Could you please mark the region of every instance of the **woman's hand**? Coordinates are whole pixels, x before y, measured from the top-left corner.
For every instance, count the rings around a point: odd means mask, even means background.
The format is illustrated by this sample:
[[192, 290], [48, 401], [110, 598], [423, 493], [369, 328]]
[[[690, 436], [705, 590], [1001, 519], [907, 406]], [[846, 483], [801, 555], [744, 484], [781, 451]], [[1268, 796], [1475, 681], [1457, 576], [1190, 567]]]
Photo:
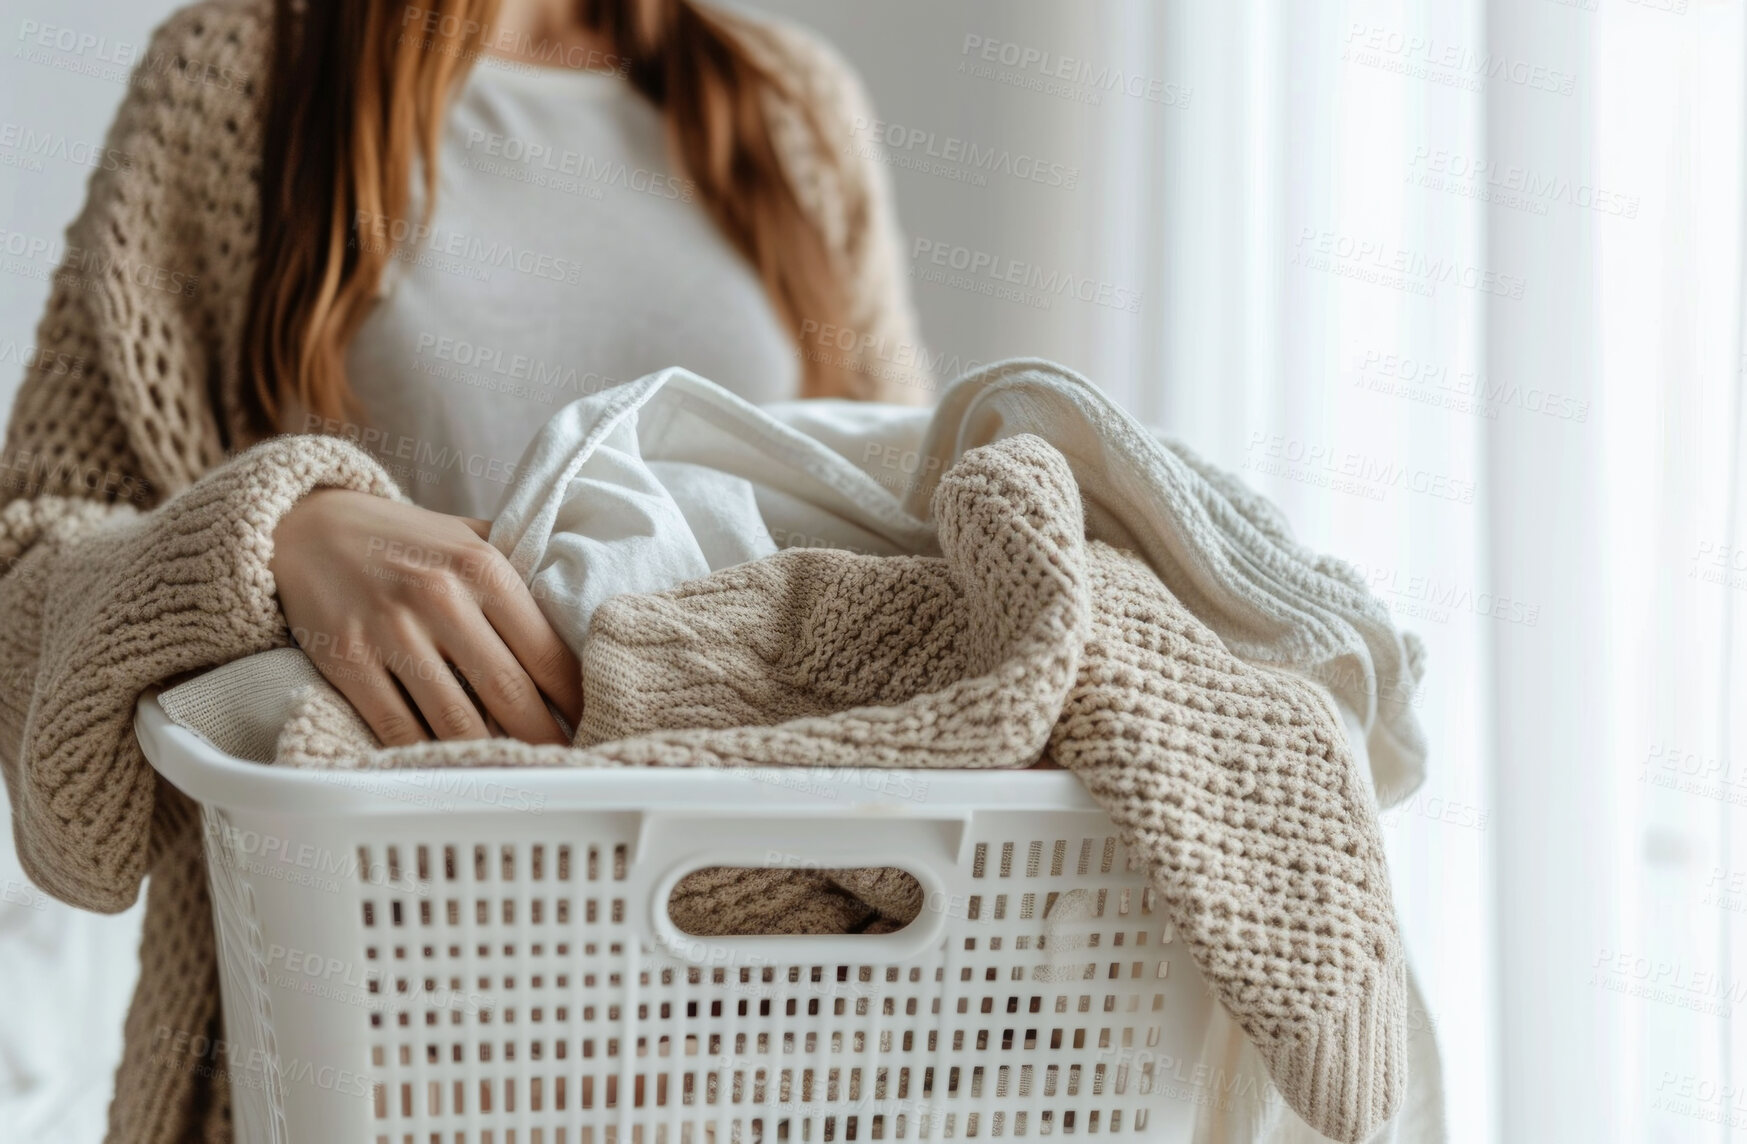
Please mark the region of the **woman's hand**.
[[318, 489], [303, 497], [277, 525], [271, 565], [282, 609], [295, 637], [325, 677], [346, 696], [385, 745], [404, 745], [435, 736], [440, 739], [484, 738], [494, 729], [535, 744], [568, 742], [541, 699], [548, 696], [573, 727], [581, 717], [582, 696], [579, 663], [546, 621], [527, 588], [500, 553], [486, 541], [488, 522], [442, 514], [369, 494], [339, 489]]

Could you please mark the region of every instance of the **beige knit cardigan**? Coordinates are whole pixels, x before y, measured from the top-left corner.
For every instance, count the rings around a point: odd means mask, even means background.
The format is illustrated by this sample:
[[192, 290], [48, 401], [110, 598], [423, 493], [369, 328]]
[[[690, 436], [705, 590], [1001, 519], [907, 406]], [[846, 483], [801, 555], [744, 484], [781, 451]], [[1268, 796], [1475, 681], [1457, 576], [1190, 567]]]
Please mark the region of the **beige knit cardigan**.
[[[177, 12], [158, 30], [132, 80], [106, 144], [130, 162], [94, 172], [37, 332], [35, 367], [22, 379], [0, 451], [0, 767], [11, 798], [15, 842], [26, 872], [46, 891], [75, 906], [112, 913], [129, 907], [149, 873], [142, 964], [211, 964], [211, 933], [195, 808], [146, 767], [131, 729], [131, 701], [152, 684], [288, 642], [268, 565], [275, 524], [304, 491], [325, 485], [400, 496], [381, 466], [356, 447], [337, 439], [286, 435], [253, 447], [241, 402], [240, 340], [256, 242], [261, 103], [272, 20], [269, 0], [208, 0]], [[772, 128], [793, 186], [823, 232], [852, 292], [847, 321], [859, 335], [846, 363], [883, 386], [887, 364], [917, 342], [884, 168], [868, 158], [844, 178], [808, 148], [799, 122], [772, 106]], [[153, 1065], [153, 1045], [168, 1035], [216, 1033], [213, 981], [201, 979], [135, 994], [110, 1119], [110, 1140], [136, 1144], [231, 1138], [223, 1076]], [[867, 103], [851, 73], [826, 47], [792, 29], [759, 24], [745, 34], [801, 81], [824, 125], [847, 140]], [[186, 1024], [166, 1028], [167, 1011]]]

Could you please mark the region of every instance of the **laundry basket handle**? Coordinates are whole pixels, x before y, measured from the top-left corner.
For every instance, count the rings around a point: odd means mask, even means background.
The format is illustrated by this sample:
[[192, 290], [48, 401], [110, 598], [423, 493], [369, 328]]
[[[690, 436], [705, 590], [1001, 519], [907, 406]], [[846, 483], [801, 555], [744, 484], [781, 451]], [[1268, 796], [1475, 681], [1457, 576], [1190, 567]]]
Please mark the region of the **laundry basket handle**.
[[[653, 814], [644, 815], [636, 867], [649, 875], [646, 885], [631, 892], [646, 905], [648, 933], [669, 953], [692, 964], [714, 968], [745, 968], [810, 961], [901, 961], [935, 950], [957, 897], [950, 890], [966, 834], [969, 815], [936, 817], [880, 817], [804, 814]], [[891, 934], [696, 936], [679, 930], [666, 907], [675, 886], [689, 873], [711, 867], [818, 869], [896, 867], [915, 877], [921, 889], [924, 906], [916, 919], [903, 929]]]

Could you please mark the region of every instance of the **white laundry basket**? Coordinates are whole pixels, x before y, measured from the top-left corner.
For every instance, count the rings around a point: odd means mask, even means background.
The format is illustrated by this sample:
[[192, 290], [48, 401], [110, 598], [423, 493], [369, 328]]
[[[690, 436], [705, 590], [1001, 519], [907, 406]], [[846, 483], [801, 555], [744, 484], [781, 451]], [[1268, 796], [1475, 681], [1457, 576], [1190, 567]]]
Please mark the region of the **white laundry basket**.
[[[699, 1144], [1109, 1136], [1154, 1142], [1189, 1141], [1200, 1095], [1191, 1081], [1215, 1004], [1106, 817], [1068, 772], [502, 769], [352, 773], [292, 771], [234, 759], [175, 724], [148, 695], [137, 710], [138, 739], [158, 772], [202, 804], [221, 967], [225, 1043], [160, 1045], [159, 1056], [221, 1061], [231, 1074], [237, 1139], [244, 1144]], [[678, 879], [703, 866], [901, 866], [921, 882], [927, 907], [907, 929], [888, 935], [693, 937], [679, 931], [663, 905]]]

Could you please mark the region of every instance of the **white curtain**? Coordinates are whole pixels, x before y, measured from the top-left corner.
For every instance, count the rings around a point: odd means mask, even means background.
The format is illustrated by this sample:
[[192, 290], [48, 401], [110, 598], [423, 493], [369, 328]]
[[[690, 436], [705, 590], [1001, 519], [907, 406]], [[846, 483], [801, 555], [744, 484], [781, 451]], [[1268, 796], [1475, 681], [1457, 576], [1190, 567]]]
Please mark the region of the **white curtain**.
[[1120, 107], [1105, 117], [1094, 163], [1108, 189], [1099, 207], [1100, 258], [1110, 276], [1146, 284], [1144, 314], [1086, 337], [1084, 366], [1137, 411], [1237, 470], [1283, 505], [1304, 540], [1356, 562], [1400, 618], [1429, 644], [1430, 673], [1419, 710], [1434, 747], [1429, 781], [1385, 818], [1399, 908], [1444, 1056], [1452, 1141], [1730, 1140], [1747, 1131], [1747, 1022], [1730, 1022], [1747, 984], [1747, 540], [1742, 399], [1744, 68], [1747, 46], [1741, 0], [1464, 0], [1433, 2], [1134, 1], [1100, 9], [1108, 51], [1193, 92], [1173, 115]]

